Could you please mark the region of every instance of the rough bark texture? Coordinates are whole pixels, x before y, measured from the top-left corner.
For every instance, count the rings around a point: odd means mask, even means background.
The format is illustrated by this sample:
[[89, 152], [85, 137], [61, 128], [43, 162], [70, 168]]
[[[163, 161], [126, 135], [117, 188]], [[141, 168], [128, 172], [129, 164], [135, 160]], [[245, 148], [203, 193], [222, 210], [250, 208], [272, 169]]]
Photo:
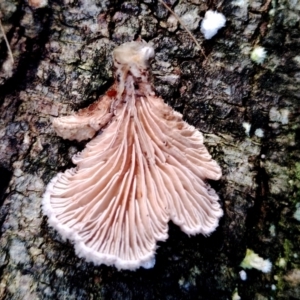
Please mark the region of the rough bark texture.
[[[167, 1], [180, 16], [190, 10], [193, 17], [190, 25], [198, 41], [202, 43], [207, 57], [205, 61], [189, 37], [161, 4], [154, 0], [135, 1], [73, 0], [50, 1], [46, 8], [34, 9], [23, 0], [1, 0], [0, 5], [2, 23], [11, 46], [15, 61], [12, 69], [7, 61], [8, 54], [4, 39], [0, 34], [0, 101], [1, 109], [0, 132], [0, 222], [1, 226], [0, 267], [0, 299], [230, 299], [235, 288], [243, 299], [300, 299], [300, 293], [300, 222], [300, 145], [299, 88], [300, 74], [300, 4], [299, 0], [251, 1], [203, 1], [199, 0]], [[185, 119], [205, 133], [208, 149], [224, 170], [222, 180], [213, 184], [221, 198], [225, 214], [217, 231], [209, 237], [198, 236], [188, 237], [171, 223], [167, 242], [160, 244], [154, 269], [121, 272], [107, 266], [95, 267], [76, 257], [72, 245], [62, 241], [56, 232], [48, 228], [46, 218], [42, 216], [40, 205], [45, 186], [56, 173], [70, 167], [72, 155], [83, 148], [84, 143], [68, 142], [57, 137], [51, 126], [51, 117], [64, 115], [90, 104], [112, 84], [112, 49], [123, 42], [132, 40], [139, 36], [152, 43], [156, 50], [156, 58], [152, 64], [153, 78], [157, 93], [184, 115]], [[226, 15], [228, 25], [211, 40], [204, 41], [197, 25], [207, 9], [216, 7]], [[248, 279], [242, 282], [239, 276], [240, 264], [248, 247], [273, 262], [273, 271], [267, 275], [255, 270], [247, 271]], [[265, 63], [258, 66], [250, 60], [250, 52], [254, 45], [264, 46], [268, 53]], [[245, 121], [252, 125], [248, 136], [242, 125]], [[264, 136], [258, 138], [256, 129], [263, 129]], [[284, 118], [288, 111], [288, 123]]]

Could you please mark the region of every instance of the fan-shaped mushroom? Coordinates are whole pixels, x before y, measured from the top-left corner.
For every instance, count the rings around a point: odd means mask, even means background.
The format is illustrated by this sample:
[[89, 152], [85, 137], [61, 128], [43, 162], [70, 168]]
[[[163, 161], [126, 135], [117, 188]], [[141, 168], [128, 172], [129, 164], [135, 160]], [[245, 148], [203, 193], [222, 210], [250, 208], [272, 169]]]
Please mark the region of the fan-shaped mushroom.
[[116, 83], [98, 102], [74, 115], [55, 119], [53, 123], [56, 133], [64, 138], [81, 140], [91, 138], [102, 128], [101, 133], [93, 138], [82, 152], [72, 158], [77, 167], [58, 174], [49, 184], [43, 198], [43, 212], [49, 217], [49, 222], [63, 237], [73, 241], [77, 255], [96, 264], [114, 265], [121, 269], [133, 269], [153, 266], [157, 241], [165, 241], [168, 236], [168, 221], [172, 219], [185, 233], [193, 235], [199, 233], [206, 235], [214, 231], [222, 214], [217, 195], [204, 180], [209, 179], [218, 180], [221, 176], [221, 170], [217, 163], [213, 160], [203, 144], [203, 138], [200, 132], [182, 120], [182, 115], [176, 112], [160, 98], [155, 96], [148, 78], [148, 60], [154, 56], [154, 49], [145, 42], [130, 42], [122, 45], [114, 50], [114, 61], [116, 69]]

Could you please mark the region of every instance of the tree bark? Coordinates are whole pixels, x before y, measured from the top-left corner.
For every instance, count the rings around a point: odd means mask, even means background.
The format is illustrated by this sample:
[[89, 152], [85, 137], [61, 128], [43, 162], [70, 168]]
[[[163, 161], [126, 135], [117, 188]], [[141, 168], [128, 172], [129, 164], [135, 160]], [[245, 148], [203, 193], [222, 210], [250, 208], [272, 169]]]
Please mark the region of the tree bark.
[[[10, 64], [8, 51], [2, 33], [0, 37], [0, 101], [1, 109], [0, 132], [0, 222], [1, 226], [0, 267], [0, 299], [230, 299], [235, 290], [243, 299], [300, 299], [300, 258], [299, 254], [300, 232], [300, 111], [299, 107], [300, 41], [300, 1], [204, 1], [198, 0], [166, 1], [181, 17], [193, 11], [190, 25], [196, 38], [202, 45], [206, 58], [196, 48], [192, 40], [158, 1], [71, 0], [51, 1], [45, 7], [35, 8], [31, 1], [4, 0], [0, 3], [1, 21], [13, 54], [14, 64]], [[63, 140], [56, 136], [51, 126], [51, 118], [68, 114], [93, 102], [113, 83], [112, 51], [116, 45], [141, 37], [152, 44], [157, 52], [151, 67], [157, 94], [183, 115], [187, 122], [199, 128], [205, 135], [205, 143], [213, 157], [222, 166], [223, 176], [220, 181], [211, 183], [220, 196], [224, 215], [217, 230], [209, 237], [198, 236], [188, 237], [170, 223], [169, 238], [165, 243], [159, 243], [155, 267], [149, 270], [119, 271], [112, 267], [94, 266], [77, 257], [71, 244], [63, 241], [57, 233], [47, 226], [47, 221], [40, 211], [41, 198], [48, 182], [58, 172], [72, 167], [71, 157], [83, 148], [85, 144]], [[227, 17], [226, 27], [210, 40], [204, 40], [197, 24], [208, 9], [217, 9]], [[274, 264], [271, 273], [265, 274], [256, 270], [246, 270], [248, 277], [247, 281], [240, 280], [241, 263], [248, 247]], [[268, 54], [263, 64], [257, 64], [250, 59], [250, 53], [256, 45], [264, 47]]]

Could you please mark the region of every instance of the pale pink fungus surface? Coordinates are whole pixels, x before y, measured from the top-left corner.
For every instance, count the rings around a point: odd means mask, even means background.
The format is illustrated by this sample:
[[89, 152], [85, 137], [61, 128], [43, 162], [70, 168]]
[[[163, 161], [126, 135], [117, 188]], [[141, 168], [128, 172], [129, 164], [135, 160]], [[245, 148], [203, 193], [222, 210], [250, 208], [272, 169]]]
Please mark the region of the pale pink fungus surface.
[[206, 235], [215, 230], [223, 213], [218, 202], [218, 197], [205, 181], [207, 179], [218, 180], [221, 176], [221, 170], [217, 163], [213, 160], [203, 144], [203, 138], [200, 132], [182, 120], [182, 115], [176, 112], [155, 94], [148, 78], [148, 60], [154, 56], [154, 49], [145, 42], [129, 42], [114, 49], [114, 60], [116, 71], [116, 83], [97, 102], [73, 115], [54, 119], [53, 124], [56, 133], [61, 137], [72, 140], [83, 140], [93, 138], [82, 152], [72, 157], [76, 167], [59, 174], [51, 180], [43, 197], [43, 211], [48, 217], [49, 224], [55, 228], [64, 238], [71, 240], [74, 244], [77, 255], [96, 264], [113, 265], [120, 269], [134, 269], [142, 267], [153, 267], [157, 241], [165, 241], [168, 236], [168, 221], [171, 220], [190, 236], [199, 233]]

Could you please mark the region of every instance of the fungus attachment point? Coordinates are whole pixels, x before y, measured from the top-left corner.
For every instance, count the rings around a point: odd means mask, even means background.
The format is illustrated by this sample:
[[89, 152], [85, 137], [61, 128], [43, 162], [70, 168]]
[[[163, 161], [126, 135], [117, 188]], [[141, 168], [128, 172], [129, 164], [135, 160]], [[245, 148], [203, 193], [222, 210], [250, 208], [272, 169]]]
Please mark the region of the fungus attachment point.
[[[182, 115], [174, 111], [161, 98], [156, 97], [148, 77], [148, 60], [154, 56], [154, 49], [145, 42], [130, 42], [122, 45], [115, 49], [113, 54], [117, 80], [112, 88], [94, 104], [74, 115], [55, 119], [53, 125], [58, 135], [68, 139], [84, 140], [94, 137], [82, 152], [73, 157], [76, 168], [58, 174], [49, 184], [43, 198], [43, 211], [48, 217], [49, 222], [63, 237], [72, 241], [79, 256], [96, 264], [113, 265], [120, 269], [136, 269], [142, 266], [148, 268], [154, 265], [155, 260], [156, 242], [168, 239], [168, 221], [172, 219], [185, 233], [193, 235], [199, 233], [206, 235], [214, 231], [222, 214], [217, 195], [206, 183], [206, 179], [218, 180], [221, 176], [221, 169], [211, 157], [203, 144], [202, 134], [182, 120]], [[103, 133], [95, 135], [101, 129]]]

